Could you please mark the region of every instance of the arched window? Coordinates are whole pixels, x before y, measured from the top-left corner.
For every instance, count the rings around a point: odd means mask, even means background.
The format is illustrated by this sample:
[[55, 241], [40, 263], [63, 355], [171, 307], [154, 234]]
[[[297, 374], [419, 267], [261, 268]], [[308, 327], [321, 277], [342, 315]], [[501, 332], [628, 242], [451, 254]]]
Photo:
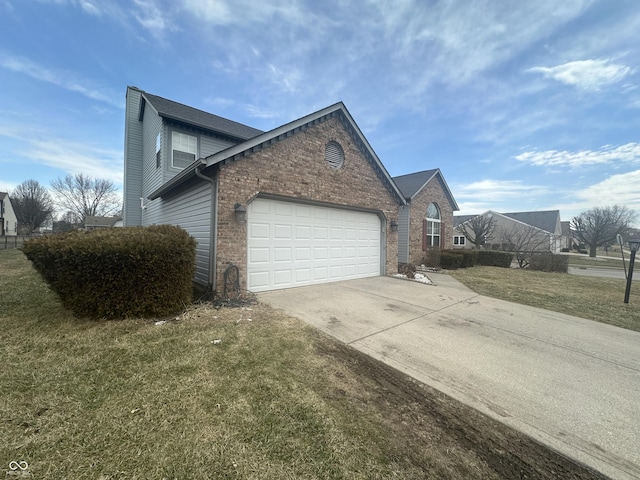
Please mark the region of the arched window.
[[441, 216], [440, 211], [437, 205], [433, 203], [430, 203], [427, 209], [425, 218], [424, 239], [424, 244], [426, 248], [433, 247], [441, 247]]

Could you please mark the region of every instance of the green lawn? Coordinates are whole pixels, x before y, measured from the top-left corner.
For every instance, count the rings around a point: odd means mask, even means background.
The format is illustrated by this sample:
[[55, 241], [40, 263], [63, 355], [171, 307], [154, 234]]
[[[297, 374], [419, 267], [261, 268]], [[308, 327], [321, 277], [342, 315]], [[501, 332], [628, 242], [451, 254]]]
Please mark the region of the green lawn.
[[623, 304], [626, 280], [531, 271], [526, 269], [508, 269], [493, 267], [477, 266], [472, 268], [455, 270], [448, 272], [454, 277], [479, 294], [577, 316], [633, 330], [640, 331], [640, 282], [633, 281], [629, 304]]

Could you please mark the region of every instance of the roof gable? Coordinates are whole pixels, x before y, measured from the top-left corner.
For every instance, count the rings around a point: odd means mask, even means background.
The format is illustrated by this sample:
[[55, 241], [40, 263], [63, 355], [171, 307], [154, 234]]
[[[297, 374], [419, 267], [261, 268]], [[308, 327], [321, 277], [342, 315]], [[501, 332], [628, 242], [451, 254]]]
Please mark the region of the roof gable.
[[84, 223], [86, 227], [90, 226], [94, 227], [103, 226], [112, 227], [117, 221], [121, 220], [121, 217], [117, 216], [110, 217], [96, 216], [86, 216]]
[[510, 213], [505, 213], [502, 215], [533, 226], [550, 233], [555, 233], [559, 225], [560, 213], [558, 210], [553, 210], [549, 211], [518, 212]]
[[456, 227], [476, 217], [478, 215], [457, 215], [453, 217], [453, 226]]
[[195, 126], [242, 141], [246, 140], [264, 132], [254, 128], [204, 111], [137, 89], [142, 93], [141, 114], [143, 113], [145, 103], [147, 103], [162, 117], [171, 120]]
[[148, 198], [153, 200], [167, 193], [197, 174], [200, 170], [228, 162], [236, 161], [257, 150], [302, 131], [316, 124], [337, 115], [345, 127], [352, 135], [359, 145], [364, 154], [369, 160], [380, 177], [401, 204], [406, 203], [403, 195], [368, 142], [342, 102], [335, 104], [266, 132], [195, 162], [158, 189], [150, 194]]
[[558, 234], [557, 229], [560, 224], [560, 210], [523, 212], [502, 213], [490, 210], [479, 215], [466, 215], [454, 216], [454, 228], [466, 222], [477, 216], [498, 215], [520, 223], [532, 226], [540, 230], [553, 234]]
[[448, 198], [454, 211], [460, 210], [439, 168], [434, 169], [393, 177], [394, 181], [406, 199], [411, 200], [423, 190], [429, 182], [431, 182], [434, 178], [439, 177]]

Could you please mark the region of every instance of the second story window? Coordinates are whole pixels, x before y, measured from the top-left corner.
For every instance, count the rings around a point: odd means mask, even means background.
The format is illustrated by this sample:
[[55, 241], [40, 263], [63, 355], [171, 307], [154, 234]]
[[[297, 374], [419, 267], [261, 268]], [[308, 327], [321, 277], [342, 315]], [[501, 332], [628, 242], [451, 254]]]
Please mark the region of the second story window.
[[181, 169], [186, 167], [195, 161], [197, 157], [197, 137], [173, 131], [172, 134], [172, 167]]

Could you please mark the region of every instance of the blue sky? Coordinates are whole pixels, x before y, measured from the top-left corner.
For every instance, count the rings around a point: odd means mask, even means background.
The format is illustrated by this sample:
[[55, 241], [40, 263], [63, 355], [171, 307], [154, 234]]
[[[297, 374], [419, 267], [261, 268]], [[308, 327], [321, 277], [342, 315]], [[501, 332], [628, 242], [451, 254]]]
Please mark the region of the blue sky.
[[125, 90], [128, 85], [265, 130], [273, 128], [339, 101], [343, 101], [392, 176], [440, 167], [464, 215], [491, 209], [504, 212], [559, 209], [564, 221], [594, 206], [621, 204], [640, 212], [640, 3], [636, 0], [539, 0], [527, 2], [500, 0], [302, 0], [0, 0], [0, 191], [7, 191], [31, 177], [48, 187], [52, 178], [80, 172], [122, 184]]

